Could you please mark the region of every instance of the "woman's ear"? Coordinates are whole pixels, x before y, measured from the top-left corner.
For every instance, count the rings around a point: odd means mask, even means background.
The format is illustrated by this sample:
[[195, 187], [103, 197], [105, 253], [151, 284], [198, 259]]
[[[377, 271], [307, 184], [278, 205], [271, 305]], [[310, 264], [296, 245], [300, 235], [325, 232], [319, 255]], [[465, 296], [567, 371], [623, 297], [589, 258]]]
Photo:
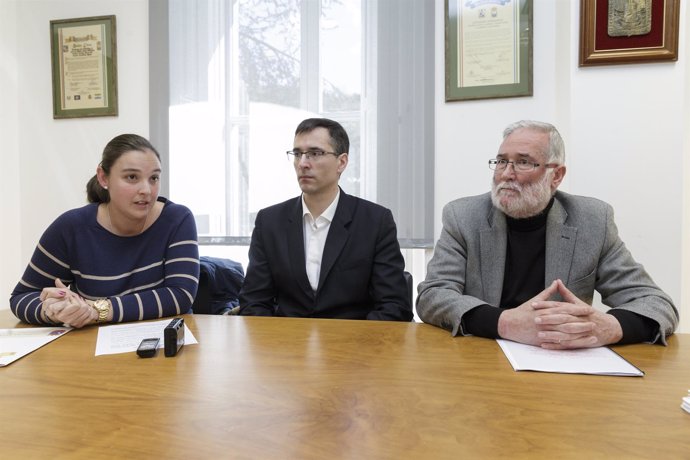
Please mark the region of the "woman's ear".
[[99, 165], [96, 172], [97, 179], [99, 183], [103, 188], [107, 190], [108, 188], [108, 177], [102, 167]]

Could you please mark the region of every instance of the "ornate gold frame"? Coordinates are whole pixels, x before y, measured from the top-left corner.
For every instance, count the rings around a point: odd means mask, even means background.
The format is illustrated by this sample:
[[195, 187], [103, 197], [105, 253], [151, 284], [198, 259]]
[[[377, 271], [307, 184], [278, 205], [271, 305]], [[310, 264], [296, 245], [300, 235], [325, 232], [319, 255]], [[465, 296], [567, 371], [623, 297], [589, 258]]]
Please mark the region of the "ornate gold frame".
[[[663, 17], [657, 23], [652, 25], [653, 29], [651, 33], [655, 33], [661, 38], [660, 42], [649, 46], [639, 46], [635, 37], [624, 37], [615, 39], [618, 46], [612, 47], [605, 47], [597, 44], [597, 33], [601, 34], [608, 25], [605, 17], [597, 16], [597, 11], [601, 12], [602, 5], [607, 4], [607, 0], [581, 0], [580, 23], [580, 43], [579, 66], [588, 66], [666, 61], [676, 61], [678, 57], [679, 23], [680, 0], [653, 0], [654, 2], [663, 1]], [[658, 30], [659, 26], [662, 30]]]

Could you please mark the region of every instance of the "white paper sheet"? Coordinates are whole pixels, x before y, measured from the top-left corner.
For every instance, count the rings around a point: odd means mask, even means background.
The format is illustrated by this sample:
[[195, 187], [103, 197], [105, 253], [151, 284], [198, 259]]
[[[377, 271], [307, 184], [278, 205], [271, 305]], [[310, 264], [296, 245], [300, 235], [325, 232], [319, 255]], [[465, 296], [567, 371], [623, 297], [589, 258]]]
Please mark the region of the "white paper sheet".
[[30, 353], [70, 331], [70, 328], [62, 327], [33, 327], [27, 328], [0, 329], [0, 367], [5, 366]]
[[607, 347], [588, 348], [573, 350], [547, 350], [542, 348], [501, 339], [496, 340], [510, 362], [515, 371], [527, 370], [532, 371], [562, 373], [572, 373], [623, 376], [643, 376], [644, 373]]
[[[95, 356], [120, 353], [135, 352], [143, 339], [158, 337], [160, 340], [157, 348], [164, 348], [163, 329], [171, 322], [170, 318], [162, 321], [139, 323], [131, 323], [119, 325], [107, 326], [101, 326], [98, 330], [97, 342], [96, 347]], [[197, 344], [198, 342], [185, 323], [185, 345]]]
[[690, 413], [690, 389], [688, 392], [688, 396], [683, 398], [682, 397], [682, 401], [681, 408], [687, 412]]

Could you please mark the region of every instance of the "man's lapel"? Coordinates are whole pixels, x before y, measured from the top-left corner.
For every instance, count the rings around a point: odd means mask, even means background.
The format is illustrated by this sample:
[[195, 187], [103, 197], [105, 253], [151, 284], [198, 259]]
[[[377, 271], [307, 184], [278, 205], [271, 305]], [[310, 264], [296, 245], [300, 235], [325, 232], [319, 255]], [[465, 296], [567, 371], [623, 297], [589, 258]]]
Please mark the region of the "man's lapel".
[[305, 292], [313, 292], [306, 272], [303, 219], [302, 202], [300, 195], [295, 201], [294, 207], [289, 214], [287, 225], [287, 234], [288, 252], [290, 260], [289, 262], [290, 268], [301, 289]]
[[567, 284], [573, 260], [577, 232], [578, 228], [565, 225], [568, 214], [557, 198], [556, 198], [547, 219], [545, 257], [545, 287], [549, 285], [556, 279], [560, 279]]
[[499, 211], [492, 207], [492, 210], [488, 217], [488, 226], [480, 231], [480, 250], [482, 278], [483, 282], [484, 298], [491, 305], [499, 307], [500, 305], [505, 267], [507, 244], [507, 226], [505, 216]]
[[355, 200], [346, 194], [341, 189], [338, 205], [332, 222], [327, 237], [322, 258], [319, 281], [319, 288], [320, 288], [340, 255], [350, 236], [349, 226], [353, 217], [355, 205]]

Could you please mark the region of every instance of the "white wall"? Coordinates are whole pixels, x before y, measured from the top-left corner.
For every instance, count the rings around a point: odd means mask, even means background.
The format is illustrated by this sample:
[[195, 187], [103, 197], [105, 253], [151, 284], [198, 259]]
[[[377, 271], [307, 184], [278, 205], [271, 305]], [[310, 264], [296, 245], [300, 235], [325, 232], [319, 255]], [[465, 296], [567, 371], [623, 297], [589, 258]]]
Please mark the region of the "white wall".
[[0, 229], [0, 309], [9, 307], [7, 300], [11, 291], [18, 279], [18, 270], [21, 251], [18, 242], [20, 241], [19, 170], [19, 134], [19, 122], [18, 118], [19, 100], [17, 89], [19, 76], [17, 39], [17, 2], [13, 1], [0, 0], [0, 178]]
[[681, 315], [682, 332], [690, 332], [690, 310], [688, 286], [688, 193], [690, 143], [688, 139], [690, 72], [690, 54], [686, 46], [687, 28], [690, 24], [690, 12], [685, 1], [681, 7], [680, 57], [678, 62], [578, 68], [579, 35], [579, 2], [564, 0], [534, 0], [534, 97], [444, 103], [444, 15], [443, 0], [437, 0], [436, 21], [436, 193], [435, 198], [436, 234], [440, 234], [442, 205], [458, 197], [488, 192], [490, 175], [486, 163], [500, 145], [502, 129], [509, 123], [521, 119], [535, 119], [551, 122], [558, 127], [565, 140], [568, 171], [562, 189], [572, 193], [597, 197], [613, 204], [620, 234], [635, 257], [678, 305], [684, 300]]
[[[686, 44], [690, 15], [686, 2], [681, 2], [680, 59], [673, 63], [578, 68], [579, 0], [534, 0], [534, 97], [444, 103], [444, 0], [436, 0], [436, 146], [435, 203], [436, 235], [440, 232], [441, 209], [445, 203], [457, 197], [486, 192], [490, 176], [485, 160], [494, 155], [504, 126], [523, 117], [553, 122], [566, 140], [568, 172], [563, 189], [573, 193], [599, 197], [614, 205], [620, 233], [634, 255], [682, 308], [682, 332], [690, 332], [690, 286], [687, 282], [690, 270], [690, 140], [690, 53]], [[95, 168], [104, 144], [115, 135], [126, 131], [148, 135], [148, 33], [146, 0], [20, 0], [0, 0], [0, 163], [2, 167], [0, 245], [0, 299], [6, 299], [19, 278], [43, 229], [61, 212], [84, 203], [83, 187]], [[117, 15], [120, 117], [67, 120], [52, 120], [49, 20], [100, 15]]]
[[[682, 242], [680, 254], [681, 260], [681, 296], [678, 302], [686, 308], [681, 308], [681, 332], [690, 332], [690, 211], [690, 90], [690, 70], [686, 70], [685, 85], [678, 97], [683, 101], [684, 111], [681, 118], [683, 133], [682, 163], [679, 167], [683, 178], [682, 205], [682, 219], [681, 228]], [[690, 27], [690, 9], [684, 1], [681, 10], [681, 19], [684, 29], [681, 35], [684, 43], [688, 38], [687, 28]], [[681, 46], [681, 57], [688, 67], [690, 60], [690, 48], [686, 44]], [[674, 169], [673, 165], [669, 165], [669, 170]]]
[[[43, 230], [63, 211], [85, 204], [85, 184], [94, 173], [104, 146], [115, 135], [126, 132], [148, 135], [148, 8], [146, 0], [75, 0], [71, 1], [31, 0], [12, 1], [0, 0], [0, 108], [0, 162], [2, 169], [0, 211], [2, 216], [0, 254], [1, 265], [0, 278], [0, 308], [7, 308], [9, 295], [22, 273]], [[119, 116], [54, 120], [52, 116], [51, 63], [50, 52], [50, 20], [95, 16], [116, 15], [119, 93]]]

